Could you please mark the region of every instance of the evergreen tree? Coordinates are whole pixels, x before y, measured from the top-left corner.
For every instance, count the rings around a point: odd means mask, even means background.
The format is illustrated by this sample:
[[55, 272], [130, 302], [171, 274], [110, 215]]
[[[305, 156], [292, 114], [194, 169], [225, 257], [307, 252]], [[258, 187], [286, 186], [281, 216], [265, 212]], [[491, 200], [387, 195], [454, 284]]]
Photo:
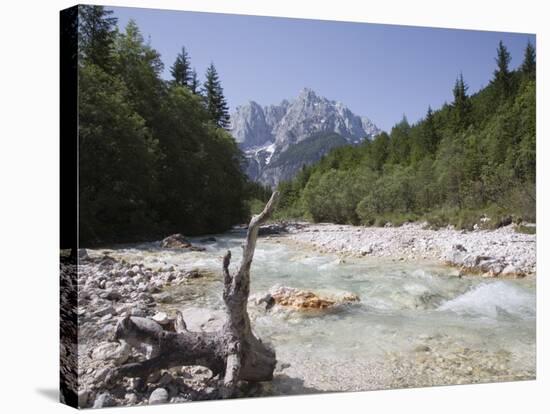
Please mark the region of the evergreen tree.
[[521, 71], [528, 79], [532, 80], [536, 80], [536, 54], [535, 49], [531, 42], [529, 41], [525, 49], [524, 56], [524, 60], [521, 66]]
[[370, 145], [370, 150], [372, 158], [372, 164], [374, 169], [378, 171], [382, 171], [383, 166], [388, 158], [388, 150], [390, 139], [389, 135], [385, 132], [381, 132], [378, 136], [377, 135]]
[[439, 141], [439, 137], [436, 130], [433, 112], [429, 106], [425, 119], [420, 124], [420, 126], [415, 126], [411, 131], [411, 161], [413, 164], [417, 164], [427, 156], [435, 153]]
[[511, 73], [509, 69], [509, 64], [511, 60], [511, 56], [507, 49], [501, 40], [497, 49], [497, 56], [495, 60], [497, 64], [497, 68], [494, 72], [494, 78], [493, 83], [495, 84], [497, 92], [499, 98], [504, 99], [510, 96], [512, 87], [512, 77]]
[[205, 100], [206, 108], [211, 118], [218, 127], [225, 128], [229, 127], [229, 116], [228, 107], [223, 93], [223, 89], [216, 69], [213, 63], [211, 63], [206, 72], [204, 85], [203, 86], [203, 92]]
[[79, 34], [78, 38], [79, 44], [79, 53], [82, 62], [98, 65], [104, 70], [108, 72], [112, 70], [112, 54], [113, 44], [116, 34], [116, 27], [117, 19], [111, 16], [113, 12], [111, 10], [107, 10], [102, 6], [82, 5], [78, 7], [79, 14], [78, 18], [79, 30]]
[[200, 92], [200, 82], [198, 79], [197, 73], [194, 67], [191, 72], [191, 77], [189, 87], [190, 91], [197, 96]]
[[462, 73], [461, 73], [457, 79], [454, 86], [453, 90], [454, 102], [453, 100], [454, 122], [454, 128], [455, 132], [457, 131], [464, 130], [468, 125], [470, 121], [471, 103], [467, 94], [468, 86], [465, 84]]
[[189, 57], [186, 51], [185, 47], [182, 47], [181, 52], [178, 54], [176, 59], [170, 70], [174, 83], [180, 86], [186, 87], [190, 86], [192, 78], [192, 72], [190, 68], [190, 62]]
[[427, 152], [433, 155], [436, 151], [439, 143], [440, 138], [436, 128], [433, 111], [430, 105], [429, 107], [423, 125], [423, 134]]
[[130, 100], [139, 114], [146, 120], [151, 127], [155, 117], [157, 115], [162, 97], [162, 89], [164, 84], [159, 77], [163, 69], [163, 64], [158, 52], [145, 42], [139, 28], [134, 20], [130, 20], [127, 25], [124, 32], [119, 35], [116, 43], [117, 73], [122, 77], [126, 84]]
[[390, 135], [388, 158], [388, 161], [393, 164], [400, 164], [407, 165], [410, 160], [410, 132], [411, 128], [405, 115], [404, 114], [402, 120], [392, 128]]

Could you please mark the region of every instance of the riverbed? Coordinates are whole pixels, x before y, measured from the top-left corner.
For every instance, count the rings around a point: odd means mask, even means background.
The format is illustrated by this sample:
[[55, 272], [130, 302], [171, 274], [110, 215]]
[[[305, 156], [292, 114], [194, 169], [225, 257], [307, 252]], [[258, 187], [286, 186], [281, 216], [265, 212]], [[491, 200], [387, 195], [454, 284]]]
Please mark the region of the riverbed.
[[[264, 385], [257, 392], [265, 395], [333, 391], [350, 391], [436, 385], [535, 379], [535, 298], [536, 282], [534, 277], [516, 280], [483, 278], [468, 274], [458, 277], [455, 270], [431, 259], [399, 260], [388, 257], [345, 257], [334, 253], [300, 249], [284, 235], [258, 239], [251, 274], [251, 297], [257, 296], [278, 285], [302, 289], [322, 294], [354, 293], [360, 297], [359, 302], [342, 305], [330, 310], [302, 312], [277, 306], [269, 310], [250, 302], [249, 310], [255, 334], [275, 347], [279, 363], [273, 383]], [[195, 279], [163, 289], [173, 298], [169, 303], [158, 304], [158, 308], [170, 314], [188, 308], [222, 309], [221, 259], [229, 248], [233, 257], [230, 269], [235, 272], [241, 257], [242, 230], [215, 236], [211, 239], [191, 239], [193, 245], [205, 248], [202, 252], [182, 252], [175, 249], [161, 249], [159, 242], [105, 249], [96, 252], [134, 263], [141, 263], [153, 269], [206, 270], [210, 276]]]

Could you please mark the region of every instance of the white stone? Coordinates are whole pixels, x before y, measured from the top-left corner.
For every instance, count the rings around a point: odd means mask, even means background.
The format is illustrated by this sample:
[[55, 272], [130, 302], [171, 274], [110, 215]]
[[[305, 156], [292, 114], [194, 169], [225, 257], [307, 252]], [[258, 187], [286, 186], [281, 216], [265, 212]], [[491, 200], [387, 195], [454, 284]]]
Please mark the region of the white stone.
[[162, 388], [156, 388], [151, 394], [149, 398], [149, 404], [153, 405], [154, 404], [159, 404], [166, 403], [168, 400], [168, 393], [166, 389]]
[[161, 324], [165, 324], [169, 322], [169, 320], [168, 315], [164, 312], [158, 312], [151, 318], [155, 321]]

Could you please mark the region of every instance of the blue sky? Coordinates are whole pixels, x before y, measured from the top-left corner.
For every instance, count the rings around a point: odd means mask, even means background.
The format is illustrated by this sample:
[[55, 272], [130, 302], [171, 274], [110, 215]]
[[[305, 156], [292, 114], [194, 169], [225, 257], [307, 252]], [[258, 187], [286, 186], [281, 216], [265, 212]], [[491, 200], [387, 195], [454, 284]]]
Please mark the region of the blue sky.
[[207, 66], [213, 61], [219, 73], [230, 109], [252, 100], [264, 105], [295, 97], [303, 87], [308, 87], [325, 97], [343, 102], [357, 115], [366, 116], [383, 129], [388, 130], [405, 115], [412, 123], [423, 117], [429, 105], [436, 110], [446, 101], [452, 101], [452, 85], [461, 71], [472, 93], [490, 82], [495, 65], [496, 48], [500, 39], [508, 48], [512, 57], [512, 69], [521, 64], [524, 49], [529, 38], [535, 44], [535, 35], [494, 32], [425, 28], [418, 27], [218, 14], [117, 7], [113, 9], [122, 29], [131, 18], [135, 20], [144, 36], [161, 55], [165, 66], [164, 78], [170, 78], [169, 69], [181, 47], [185, 46], [201, 80]]

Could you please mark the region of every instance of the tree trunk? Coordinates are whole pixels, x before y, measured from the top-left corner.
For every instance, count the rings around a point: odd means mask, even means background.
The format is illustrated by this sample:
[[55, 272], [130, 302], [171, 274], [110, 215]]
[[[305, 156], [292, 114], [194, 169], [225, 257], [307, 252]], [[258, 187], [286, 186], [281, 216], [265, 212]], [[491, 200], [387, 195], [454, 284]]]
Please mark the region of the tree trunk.
[[251, 219], [243, 248], [243, 256], [238, 272], [233, 275], [228, 271], [232, 252], [227, 252], [223, 259], [223, 270], [224, 286], [223, 297], [227, 318], [223, 328], [216, 332], [188, 332], [183, 316], [178, 312], [175, 323], [175, 332], [140, 331], [140, 336], [147, 335], [151, 341], [159, 344], [157, 356], [141, 362], [123, 365], [114, 373], [114, 377], [145, 377], [153, 371], [177, 366], [200, 365], [209, 368], [215, 375], [219, 374], [223, 381], [223, 396], [231, 397], [239, 380], [254, 382], [271, 380], [276, 363], [275, 352], [253, 334], [247, 308], [250, 286], [250, 271], [260, 225], [270, 217], [278, 200], [279, 192], [274, 192], [263, 211]]

